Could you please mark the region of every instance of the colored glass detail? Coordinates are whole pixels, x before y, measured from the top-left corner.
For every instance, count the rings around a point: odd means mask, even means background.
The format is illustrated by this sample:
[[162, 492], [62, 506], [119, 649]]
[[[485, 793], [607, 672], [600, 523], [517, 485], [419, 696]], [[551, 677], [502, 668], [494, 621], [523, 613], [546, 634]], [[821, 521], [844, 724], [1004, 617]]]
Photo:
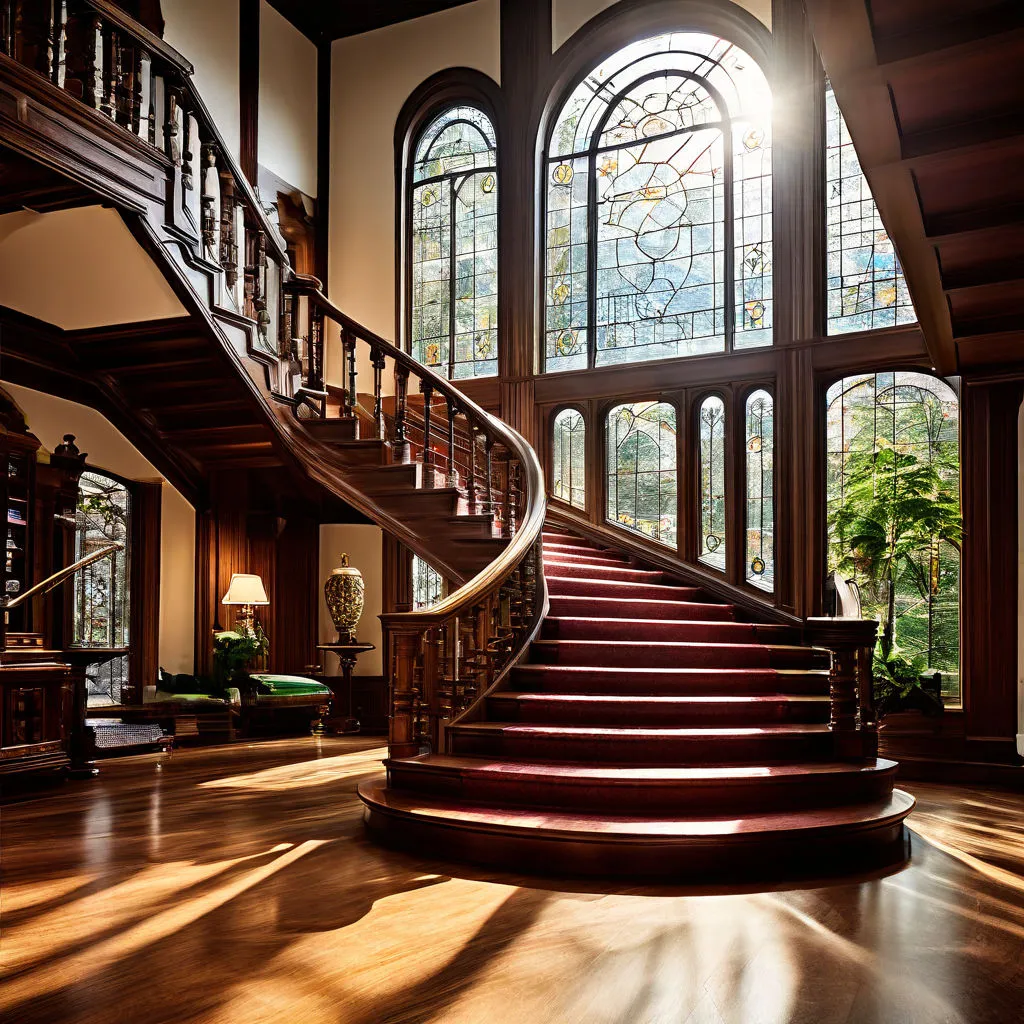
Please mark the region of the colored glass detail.
[[[546, 209], [545, 334], [546, 370], [554, 371], [706, 353], [772, 343], [771, 93], [762, 70], [750, 56], [728, 41], [705, 34], [672, 33], [639, 41], [619, 51], [588, 74], [563, 105], [549, 142]], [[570, 348], [563, 341], [568, 330], [580, 341]]]
[[919, 660], [920, 675], [941, 672], [941, 697], [950, 704], [960, 701], [960, 483], [959, 404], [955, 392], [942, 380], [917, 371], [853, 375], [834, 383], [827, 392], [826, 483], [829, 574], [837, 569], [858, 584], [864, 614], [878, 619], [883, 640], [889, 623], [893, 650], [905, 661]]
[[425, 364], [439, 368], [453, 380], [497, 374], [497, 159], [495, 133], [489, 118], [477, 108], [458, 106], [443, 112], [426, 127], [416, 147], [411, 176], [411, 236], [409, 246], [411, 289], [410, 335], [413, 354]]
[[772, 396], [766, 390], [758, 390], [749, 395], [745, 406], [746, 452], [746, 494], [745, 521], [746, 543], [746, 579], [748, 583], [770, 592], [774, 589], [774, 421]]
[[676, 410], [668, 403], [642, 402], [617, 406], [608, 413], [606, 428], [607, 478], [607, 520], [671, 546], [675, 546], [677, 535], [677, 489]]
[[586, 509], [585, 470], [585, 423], [582, 415], [576, 409], [565, 409], [556, 415], [553, 426], [552, 461], [552, 496], [581, 509]]
[[726, 502], [725, 498], [726, 458], [726, 434], [725, 407], [722, 399], [716, 396], [709, 396], [701, 404], [698, 416], [698, 426], [700, 450], [700, 514], [701, 538], [700, 561], [724, 572], [726, 565]]
[[832, 335], [876, 329], [917, 322], [916, 316], [898, 257], [883, 224], [866, 178], [863, 173], [849, 132], [832, 89], [827, 84], [825, 98], [826, 120], [826, 217], [827, 333]]

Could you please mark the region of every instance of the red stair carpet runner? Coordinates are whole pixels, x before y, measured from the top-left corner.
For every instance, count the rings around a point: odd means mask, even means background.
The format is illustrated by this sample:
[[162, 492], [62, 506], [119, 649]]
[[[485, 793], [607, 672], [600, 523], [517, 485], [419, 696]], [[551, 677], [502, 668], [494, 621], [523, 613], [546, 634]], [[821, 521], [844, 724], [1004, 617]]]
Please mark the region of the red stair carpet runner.
[[829, 727], [828, 653], [799, 645], [790, 627], [737, 621], [736, 609], [666, 579], [662, 573], [633, 568], [626, 556], [564, 533], [544, 532], [544, 561], [551, 608], [526, 663], [516, 667], [506, 688], [487, 697], [481, 718], [451, 727], [451, 752], [387, 762], [388, 780], [361, 785], [369, 832], [389, 844], [520, 871], [691, 880], [732, 872], [825, 874], [903, 855], [903, 821], [914, 799], [893, 787], [896, 764], [889, 760], [836, 761]]

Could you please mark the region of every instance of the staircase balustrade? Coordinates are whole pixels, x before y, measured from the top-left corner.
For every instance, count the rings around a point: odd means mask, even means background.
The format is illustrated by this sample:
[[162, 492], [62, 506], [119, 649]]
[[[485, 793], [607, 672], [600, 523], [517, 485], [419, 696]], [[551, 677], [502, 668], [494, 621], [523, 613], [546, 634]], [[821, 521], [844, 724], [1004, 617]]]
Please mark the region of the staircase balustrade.
[[[289, 406], [298, 421], [336, 417], [355, 422], [354, 437], [365, 426], [373, 438], [388, 443], [391, 463], [419, 463], [420, 486], [458, 491], [460, 515], [490, 516], [492, 537], [508, 541], [503, 551], [481, 571], [433, 609], [383, 616], [393, 666], [391, 736], [392, 755], [443, 747], [445, 725], [472, 705], [518, 657], [537, 631], [545, 604], [540, 544], [545, 508], [543, 477], [535, 453], [521, 436], [399, 348], [346, 316], [323, 295], [318, 281], [293, 274], [283, 237], [227, 146], [192, 82], [192, 67], [183, 56], [108, 0], [0, 0], [0, 57], [31, 69], [100, 118], [110, 120], [166, 162], [168, 183], [161, 228], [180, 248], [184, 262], [212, 282], [202, 301], [225, 323], [253, 323], [243, 354], [265, 368], [268, 400]], [[326, 323], [340, 330], [342, 401], [335, 411], [326, 380]], [[329, 487], [340, 476], [349, 488], [339, 495], [352, 501], [359, 484], [338, 471], [326, 475], [317, 469], [314, 476]], [[372, 379], [372, 412], [362, 413], [356, 386], [361, 375]], [[411, 395], [423, 395], [422, 430], [417, 427]], [[452, 536], [437, 541], [458, 543], [457, 524], [452, 524]], [[385, 401], [394, 403], [393, 414], [385, 414]], [[380, 522], [396, 523], [381, 510]]]

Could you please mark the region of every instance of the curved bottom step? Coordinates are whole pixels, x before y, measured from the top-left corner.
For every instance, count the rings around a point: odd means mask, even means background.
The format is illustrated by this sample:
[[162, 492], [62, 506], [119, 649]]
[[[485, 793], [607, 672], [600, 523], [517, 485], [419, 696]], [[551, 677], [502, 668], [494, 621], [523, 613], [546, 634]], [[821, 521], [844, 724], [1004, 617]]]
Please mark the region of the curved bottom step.
[[749, 814], [742, 817], [656, 818], [491, 806], [436, 798], [426, 793], [389, 789], [383, 779], [361, 783], [357, 793], [366, 806], [365, 819], [369, 832], [381, 843], [402, 849], [502, 868], [510, 871], [549, 875], [657, 879], [687, 884], [730, 876], [785, 877], [809, 873], [817, 877], [850, 870], [865, 871], [906, 858], [903, 822], [914, 806], [914, 797], [898, 789], [882, 801], [823, 809]]

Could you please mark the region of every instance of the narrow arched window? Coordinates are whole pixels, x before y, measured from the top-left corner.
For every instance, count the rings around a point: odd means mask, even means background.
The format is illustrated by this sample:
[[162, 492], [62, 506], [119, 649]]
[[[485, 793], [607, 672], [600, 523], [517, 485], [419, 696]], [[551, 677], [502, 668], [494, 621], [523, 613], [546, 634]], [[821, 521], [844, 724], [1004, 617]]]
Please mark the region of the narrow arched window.
[[489, 116], [473, 106], [453, 106], [433, 119], [418, 137], [408, 183], [408, 335], [413, 356], [452, 379], [494, 375], [498, 372], [498, 299], [497, 156], [495, 132]]
[[[76, 647], [95, 648], [126, 648], [130, 641], [130, 620], [131, 496], [127, 485], [118, 479], [90, 469], [81, 475], [75, 518], [75, 556], [76, 560], [113, 543], [120, 543], [123, 547], [79, 570], [74, 579], [72, 644]], [[128, 685], [128, 655], [124, 654], [90, 666], [86, 673], [89, 702], [94, 704], [120, 704], [122, 687]]]
[[772, 343], [771, 93], [764, 73], [752, 57], [727, 40], [699, 33], [671, 33], [632, 43], [591, 70], [563, 104], [548, 140], [546, 166], [545, 367], [552, 371], [715, 352]]
[[722, 398], [710, 396], [701, 403], [698, 416], [701, 538], [699, 559], [705, 563], [724, 572], [726, 565], [726, 500], [725, 491], [726, 469], [726, 432], [725, 407]]
[[745, 467], [746, 505], [745, 509], [746, 555], [745, 579], [749, 583], [770, 593], [774, 588], [774, 420], [772, 395], [764, 390], [756, 390], [748, 396], [745, 409]]
[[825, 103], [826, 118], [827, 331], [830, 335], [889, 327], [915, 322], [917, 318], [895, 248], [884, 227], [867, 180], [862, 171], [849, 131], [830, 85], [826, 85]]
[[827, 446], [826, 485], [828, 537], [828, 569], [858, 583], [864, 616], [878, 618], [881, 685], [899, 689], [909, 677], [939, 674], [942, 698], [952, 704], [960, 701], [960, 553], [961, 545], [959, 415], [957, 394], [942, 380], [920, 372], [879, 372], [845, 377], [828, 388], [826, 403]]
[[609, 521], [671, 546], [676, 544], [677, 528], [676, 410], [671, 404], [657, 402], [642, 402], [617, 406], [608, 413], [606, 433], [607, 483], [607, 517]]
[[413, 609], [417, 610], [429, 608], [441, 601], [443, 594], [443, 580], [440, 574], [427, 562], [414, 553], [411, 566], [413, 599]]
[[564, 409], [554, 418], [552, 444], [552, 496], [581, 509], [586, 509], [585, 473], [586, 427], [582, 414], [574, 409]]

